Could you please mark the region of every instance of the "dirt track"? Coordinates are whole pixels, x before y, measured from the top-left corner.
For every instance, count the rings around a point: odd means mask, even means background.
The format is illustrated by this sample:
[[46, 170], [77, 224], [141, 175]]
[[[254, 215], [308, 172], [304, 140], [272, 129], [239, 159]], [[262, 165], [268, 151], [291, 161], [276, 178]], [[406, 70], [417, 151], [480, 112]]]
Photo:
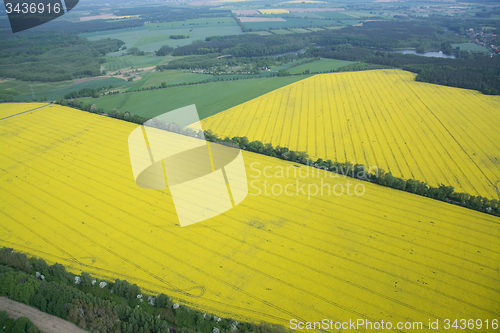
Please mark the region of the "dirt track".
[[16, 319], [23, 316], [28, 318], [41, 330], [46, 333], [88, 333], [88, 332], [67, 321], [63, 320], [59, 318], [42, 312], [30, 306], [9, 299], [5, 297], [0, 297], [0, 311], [6, 311], [12, 319]]

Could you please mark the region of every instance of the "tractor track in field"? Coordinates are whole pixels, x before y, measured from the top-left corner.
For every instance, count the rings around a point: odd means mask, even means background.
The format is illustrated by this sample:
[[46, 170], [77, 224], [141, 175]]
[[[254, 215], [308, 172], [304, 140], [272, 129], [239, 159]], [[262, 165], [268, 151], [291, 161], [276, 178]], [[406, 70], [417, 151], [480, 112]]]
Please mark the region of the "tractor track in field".
[[11, 118], [27, 113], [34, 111], [50, 106], [54, 104], [55, 103], [51, 103], [44, 106], [33, 109], [26, 111], [13, 115], [0, 119], [0, 121], [2, 121]]

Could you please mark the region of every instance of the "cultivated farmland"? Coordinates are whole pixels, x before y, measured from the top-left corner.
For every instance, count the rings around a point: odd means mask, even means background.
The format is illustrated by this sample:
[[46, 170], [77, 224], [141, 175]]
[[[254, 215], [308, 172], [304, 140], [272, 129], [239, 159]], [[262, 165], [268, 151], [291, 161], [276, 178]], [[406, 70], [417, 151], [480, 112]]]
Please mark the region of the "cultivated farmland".
[[49, 103], [10, 103], [8, 104], [0, 104], [0, 119], [6, 118], [20, 113], [36, 109], [44, 106], [48, 104]]
[[[244, 152], [251, 193], [240, 205], [220, 216], [185, 228], [179, 227], [169, 190], [146, 190], [135, 186], [128, 155], [127, 138], [137, 125], [59, 106], [50, 106], [35, 112], [0, 121], [0, 183], [0, 244], [70, 266], [73, 272], [84, 270], [102, 278], [124, 278], [149, 290], [166, 293], [196, 308], [241, 320], [264, 320], [287, 325], [292, 317], [302, 321], [317, 321], [327, 318], [337, 322], [364, 318], [371, 321], [418, 321], [426, 327], [429, 319], [460, 318], [498, 319], [500, 273], [500, 219], [453, 205], [343, 177], [332, 178], [335, 174], [324, 174], [280, 160]], [[358, 193], [365, 187], [364, 195], [337, 195], [328, 192], [338, 184]], [[314, 185], [324, 189], [324, 194], [310, 195]], [[292, 194], [278, 195], [280, 188]], [[394, 73], [403, 81], [405, 73]]]
[[[288, 77], [281, 77], [218, 82], [188, 86], [183, 86], [170, 88], [100, 97], [91, 101], [108, 112], [114, 108], [118, 108], [120, 112], [126, 112], [152, 118], [172, 110], [191, 104], [196, 104], [201, 119], [205, 118], [243, 103], [269, 92], [305, 78], [305, 76], [290, 76]], [[149, 77], [168, 76], [168, 73], [156, 73], [143, 79], [146, 85]], [[204, 74], [184, 77], [185, 80], [198, 77]], [[234, 75], [234, 77], [244, 77], [245, 75]], [[81, 99], [88, 104], [88, 99]], [[226, 79], [232, 77], [228, 75]], [[138, 80], [138, 84], [143, 83]]]
[[204, 120], [204, 127], [223, 137], [246, 136], [250, 139], [287, 147], [293, 150], [305, 151], [311, 156], [340, 161], [349, 161], [382, 168], [397, 177], [424, 181], [433, 186], [441, 184], [455, 186], [455, 191], [497, 198], [493, 184], [500, 179], [500, 131], [500, 96], [485, 96], [478, 92], [423, 83], [414, 82], [414, 74], [399, 70], [379, 70], [361, 72], [317, 75], [275, 91]]

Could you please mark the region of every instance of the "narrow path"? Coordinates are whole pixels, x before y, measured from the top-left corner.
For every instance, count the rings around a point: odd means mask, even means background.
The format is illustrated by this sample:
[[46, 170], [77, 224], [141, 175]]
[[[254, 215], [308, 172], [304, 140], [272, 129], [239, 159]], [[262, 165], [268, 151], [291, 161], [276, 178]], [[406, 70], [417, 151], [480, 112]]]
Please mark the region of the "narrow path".
[[37, 309], [22, 303], [14, 301], [5, 297], [0, 297], [0, 311], [6, 311], [12, 319], [16, 319], [20, 317], [27, 317], [41, 330], [46, 333], [89, 333], [70, 322], [37, 310]]
[[500, 180], [497, 181], [493, 184], [495, 185], [493, 185], [496, 191], [497, 195], [500, 201], [500, 192], [498, 188], [498, 185], [497, 185], [500, 181]]
[[44, 106], [37, 108], [26, 111], [13, 115], [0, 119], [0, 121], [1, 121], [17, 116], [30, 112], [43, 108], [53, 105], [55, 103], [52, 103], [48, 104]]

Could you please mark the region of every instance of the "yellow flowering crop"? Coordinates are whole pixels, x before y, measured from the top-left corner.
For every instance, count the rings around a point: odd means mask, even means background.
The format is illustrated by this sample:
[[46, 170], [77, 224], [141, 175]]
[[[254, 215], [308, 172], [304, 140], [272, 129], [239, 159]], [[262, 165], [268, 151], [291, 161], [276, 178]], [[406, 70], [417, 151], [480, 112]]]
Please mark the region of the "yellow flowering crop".
[[44, 106], [48, 104], [46, 103], [3, 103], [1, 104], [0, 105], [0, 119], [1, 119], [24, 112], [36, 109]]
[[494, 198], [498, 198], [493, 186], [500, 176], [500, 96], [487, 96], [475, 91], [422, 83], [414, 81], [414, 74], [399, 70], [370, 71], [317, 75], [284, 87], [204, 120], [203, 126], [222, 137], [246, 136], [250, 139], [287, 147], [293, 150], [305, 151], [312, 157], [377, 166], [391, 172], [397, 177], [424, 181], [433, 186], [441, 184], [455, 186], [455, 191]]
[[163, 292], [177, 300], [206, 312], [247, 321], [268, 321], [289, 326], [289, 320], [308, 321], [324, 320], [346, 321], [364, 318], [371, 321], [417, 321], [427, 325], [429, 319], [461, 318], [498, 319], [500, 271], [500, 218], [423, 197], [256, 154], [245, 152], [244, 156], [249, 184], [249, 195], [239, 206], [219, 216], [182, 229], [179, 225], [169, 190], [145, 190], [135, 185], [128, 153], [127, 138], [137, 125], [60, 106], [50, 106], [35, 112], [0, 121], [0, 244], [44, 258], [50, 263], [60, 262], [77, 274], [83, 270], [101, 278], [127, 280], [153, 292]]

